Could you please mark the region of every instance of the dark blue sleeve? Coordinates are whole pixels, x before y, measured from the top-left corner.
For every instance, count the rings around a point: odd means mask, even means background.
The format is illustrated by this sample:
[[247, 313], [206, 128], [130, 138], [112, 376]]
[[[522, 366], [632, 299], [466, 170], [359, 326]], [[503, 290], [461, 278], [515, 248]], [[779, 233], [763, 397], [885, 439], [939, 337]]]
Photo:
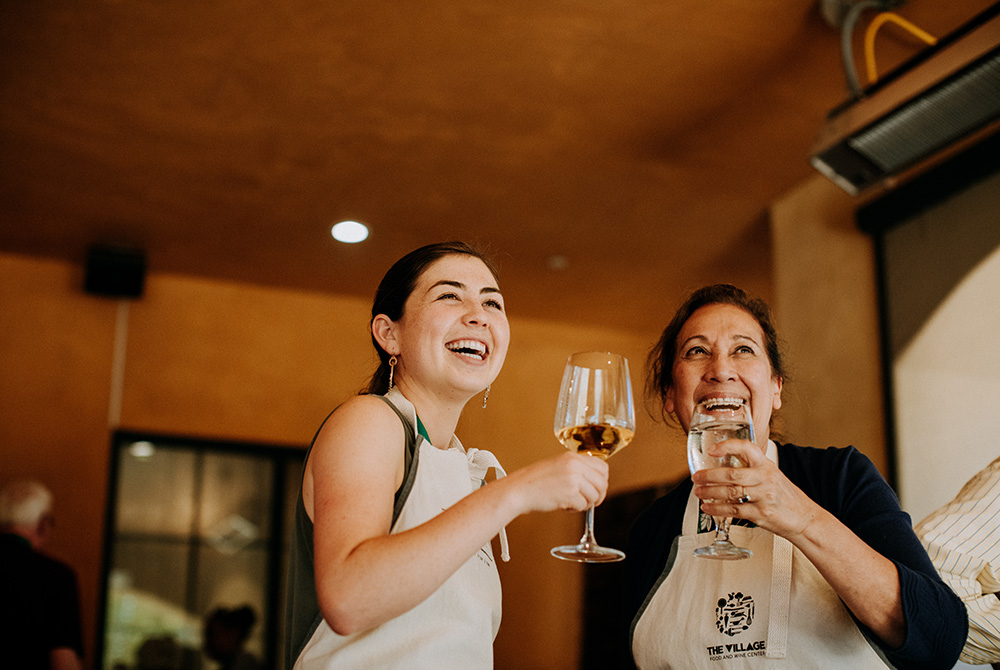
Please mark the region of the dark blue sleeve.
[[905, 641], [897, 648], [889, 648], [882, 644], [873, 633], [859, 622], [859, 626], [868, 638], [878, 644], [890, 662], [900, 670], [953, 668], [966, 640], [968, 624], [966, 611], [961, 601], [942, 581], [913, 530], [909, 515], [901, 510], [895, 494], [869, 459], [852, 447], [824, 450], [782, 445], [779, 455], [780, 467], [789, 479], [835, 516], [870, 546], [895, 564], [899, 575], [902, 605], [906, 628]]

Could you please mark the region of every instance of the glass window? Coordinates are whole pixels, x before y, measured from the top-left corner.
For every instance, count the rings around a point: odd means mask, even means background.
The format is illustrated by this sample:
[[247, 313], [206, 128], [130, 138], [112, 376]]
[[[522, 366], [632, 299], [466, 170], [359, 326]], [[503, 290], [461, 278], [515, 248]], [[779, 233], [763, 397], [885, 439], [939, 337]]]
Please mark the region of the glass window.
[[243, 652], [255, 656], [263, 667], [275, 667], [279, 655], [288, 542], [304, 452], [285, 448], [143, 436], [123, 433], [115, 436], [109, 508], [109, 528], [102, 631], [98, 649], [103, 670], [210, 670], [226, 651], [210, 648], [206, 624], [210, 615], [216, 612], [219, 625], [250, 626]]

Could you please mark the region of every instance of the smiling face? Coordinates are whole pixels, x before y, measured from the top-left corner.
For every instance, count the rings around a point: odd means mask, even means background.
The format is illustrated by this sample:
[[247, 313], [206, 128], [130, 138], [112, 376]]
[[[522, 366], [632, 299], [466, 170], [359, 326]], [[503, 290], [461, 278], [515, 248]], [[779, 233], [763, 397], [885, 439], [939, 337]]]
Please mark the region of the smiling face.
[[672, 381], [664, 395], [664, 407], [667, 412], [675, 414], [686, 432], [696, 404], [710, 398], [739, 398], [749, 403], [758, 444], [765, 445], [768, 438], [771, 413], [780, 407], [782, 379], [773, 372], [766, 350], [763, 331], [754, 317], [742, 308], [730, 304], [714, 303], [698, 308], [684, 324], [677, 339], [677, 348], [672, 369]]
[[508, 349], [510, 334], [502, 297], [495, 278], [487, 266], [476, 257], [456, 254], [445, 256], [434, 262], [421, 274], [405, 304], [403, 314], [396, 322], [381, 314], [373, 322], [373, 333], [386, 352], [398, 356], [394, 382], [405, 390], [409, 389], [463, 402], [486, 387], [500, 372]]

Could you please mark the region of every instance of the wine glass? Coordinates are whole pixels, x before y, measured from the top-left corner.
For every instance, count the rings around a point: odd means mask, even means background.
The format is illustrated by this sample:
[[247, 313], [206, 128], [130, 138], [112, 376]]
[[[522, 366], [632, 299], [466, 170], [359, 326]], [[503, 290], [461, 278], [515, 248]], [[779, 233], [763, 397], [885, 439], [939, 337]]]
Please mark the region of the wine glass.
[[[690, 423], [687, 442], [689, 467], [692, 474], [701, 469], [717, 467], [743, 468], [747, 464], [734, 455], [716, 458], [705, 454], [711, 447], [720, 442], [730, 439], [742, 439], [754, 442], [754, 430], [749, 408], [743, 400], [723, 398], [704, 401], [696, 407]], [[701, 557], [732, 560], [747, 558], [753, 554], [749, 549], [736, 546], [729, 541], [730, 517], [713, 517], [716, 535], [713, 544], [695, 549], [694, 554]]]
[[[564, 371], [554, 422], [555, 435], [568, 450], [606, 459], [628, 444], [634, 436], [635, 424], [635, 413], [627, 360], [622, 356], [605, 352], [586, 352], [570, 355]], [[578, 545], [566, 545], [553, 548], [551, 554], [560, 559], [589, 563], [621, 561], [626, 555], [619, 550], [600, 546], [595, 539], [593, 527], [593, 507], [587, 510], [585, 531]]]

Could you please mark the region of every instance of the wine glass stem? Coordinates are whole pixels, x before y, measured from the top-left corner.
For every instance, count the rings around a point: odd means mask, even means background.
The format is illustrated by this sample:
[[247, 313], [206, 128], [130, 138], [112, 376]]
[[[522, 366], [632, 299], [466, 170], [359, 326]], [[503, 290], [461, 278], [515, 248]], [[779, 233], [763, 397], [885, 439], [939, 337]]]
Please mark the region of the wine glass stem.
[[717, 524], [715, 542], [719, 543], [722, 542], [729, 542], [729, 533], [731, 522], [731, 518], [727, 517], [721, 517], [716, 519], [716, 526]]
[[594, 533], [594, 508], [592, 505], [586, 512], [585, 530], [579, 544], [586, 546], [597, 546], [597, 542]]

